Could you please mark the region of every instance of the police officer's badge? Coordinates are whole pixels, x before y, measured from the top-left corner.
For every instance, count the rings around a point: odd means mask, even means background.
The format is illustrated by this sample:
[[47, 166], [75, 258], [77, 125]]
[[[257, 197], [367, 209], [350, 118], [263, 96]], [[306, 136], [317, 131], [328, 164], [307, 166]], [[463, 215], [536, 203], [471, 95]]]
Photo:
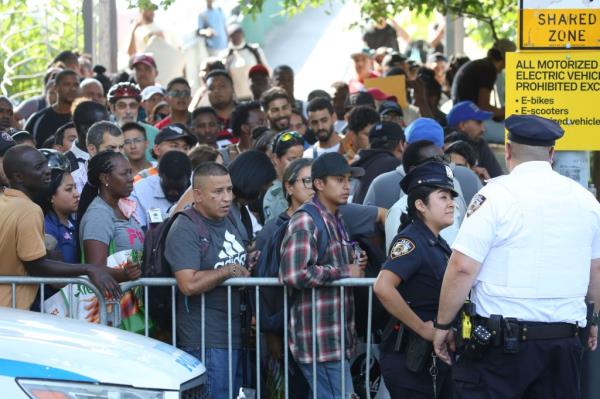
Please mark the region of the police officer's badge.
[[407, 238], [401, 238], [397, 241], [396, 241], [391, 249], [390, 254], [391, 260], [408, 254], [413, 251], [416, 247], [415, 243], [411, 240]]
[[472, 199], [467, 209], [466, 215], [467, 217], [471, 216], [474, 212], [478, 210], [485, 201], [486, 197], [480, 194], [476, 194]]

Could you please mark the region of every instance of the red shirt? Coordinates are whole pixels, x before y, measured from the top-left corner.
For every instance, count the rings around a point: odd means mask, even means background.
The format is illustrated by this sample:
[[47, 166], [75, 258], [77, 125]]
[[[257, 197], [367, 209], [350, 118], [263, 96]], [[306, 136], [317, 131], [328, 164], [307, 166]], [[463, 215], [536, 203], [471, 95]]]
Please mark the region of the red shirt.
[[[365, 90], [364, 81], [364, 80], [357, 77], [355, 77], [349, 81], [349, 92], [352, 94], [361, 91]], [[376, 78], [380, 76], [376, 73], [370, 70], [368, 78]]]

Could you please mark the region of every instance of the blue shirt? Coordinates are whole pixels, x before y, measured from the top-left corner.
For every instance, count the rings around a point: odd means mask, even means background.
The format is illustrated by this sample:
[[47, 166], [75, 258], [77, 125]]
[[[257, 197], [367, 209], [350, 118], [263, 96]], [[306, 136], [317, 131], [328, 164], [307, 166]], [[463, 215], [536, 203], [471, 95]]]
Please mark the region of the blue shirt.
[[77, 256], [77, 247], [74, 234], [75, 232], [75, 221], [71, 218], [69, 218], [68, 226], [66, 226], [60, 222], [57, 216], [52, 211], [45, 216], [45, 233], [54, 237], [57, 241], [57, 248], [61, 253], [65, 262], [70, 263], [79, 263], [79, 260]]
[[216, 50], [222, 50], [226, 48], [228, 43], [228, 37], [226, 29], [226, 21], [225, 16], [221, 8], [213, 8], [207, 9], [199, 15], [199, 28], [201, 29], [210, 27], [215, 31], [215, 35], [206, 39], [206, 44], [208, 48]]
[[169, 210], [174, 204], [167, 200], [160, 184], [160, 175], [154, 175], [143, 179], [135, 183], [131, 198], [137, 202], [138, 206], [136, 210], [136, 213], [142, 226], [147, 228], [150, 223], [149, 210], [156, 209], [160, 210], [163, 220], [167, 218]]

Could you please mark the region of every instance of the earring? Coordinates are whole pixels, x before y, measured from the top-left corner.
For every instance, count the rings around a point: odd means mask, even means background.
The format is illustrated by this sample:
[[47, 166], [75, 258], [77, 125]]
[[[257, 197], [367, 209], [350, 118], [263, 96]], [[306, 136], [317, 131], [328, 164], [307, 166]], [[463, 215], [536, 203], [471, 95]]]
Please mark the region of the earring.
[[106, 182], [105, 187], [108, 188], [109, 186], [108, 182], [107, 184]]

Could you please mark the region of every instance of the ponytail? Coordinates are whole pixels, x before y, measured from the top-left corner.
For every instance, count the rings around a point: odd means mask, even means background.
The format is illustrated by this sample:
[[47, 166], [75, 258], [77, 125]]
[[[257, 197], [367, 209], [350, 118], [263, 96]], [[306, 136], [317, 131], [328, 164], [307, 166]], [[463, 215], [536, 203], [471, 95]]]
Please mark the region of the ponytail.
[[403, 212], [400, 217], [400, 226], [397, 233], [404, 229], [413, 222], [413, 218], [406, 213]]

